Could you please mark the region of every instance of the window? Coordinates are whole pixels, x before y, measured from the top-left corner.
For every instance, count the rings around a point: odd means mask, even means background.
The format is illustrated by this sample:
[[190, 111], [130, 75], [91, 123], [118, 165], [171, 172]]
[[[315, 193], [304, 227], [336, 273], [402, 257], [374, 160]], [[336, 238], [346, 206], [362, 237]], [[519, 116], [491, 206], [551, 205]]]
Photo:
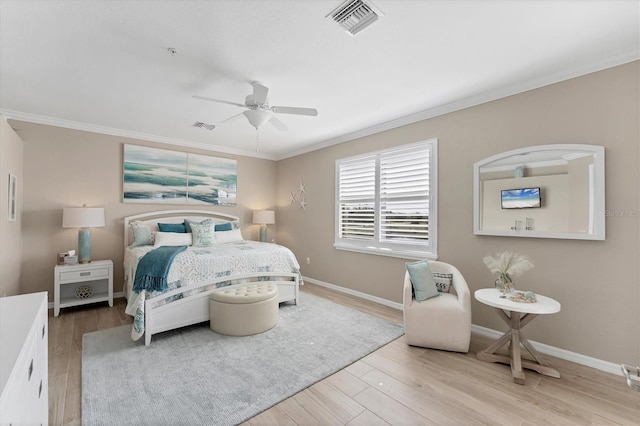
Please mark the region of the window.
[[437, 140], [435, 139], [336, 161], [336, 224], [335, 247], [341, 249], [407, 258], [436, 258], [436, 178]]

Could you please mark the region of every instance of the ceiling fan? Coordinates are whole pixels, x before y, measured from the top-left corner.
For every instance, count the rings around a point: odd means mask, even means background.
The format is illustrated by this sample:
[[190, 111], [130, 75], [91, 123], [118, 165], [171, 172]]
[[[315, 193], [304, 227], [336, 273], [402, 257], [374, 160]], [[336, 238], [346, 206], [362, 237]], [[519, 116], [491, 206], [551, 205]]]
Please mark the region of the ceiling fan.
[[[273, 125], [279, 130], [284, 131], [289, 128], [273, 114], [280, 114], [278, 113], [312, 116], [318, 116], [318, 111], [314, 108], [293, 107], [285, 106], [270, 106], [268, 98], [269, 88], [260, 82], [256, 81], [251, 83], [253, 88], [253, 93], [246, 96], [244, 104], [196, 95], [192, 96], [198, 99], [232, 105], [247, 108], [247, 110], [226, 119], [222, 122], [228, 121], [240, 115], [244, 115], [252, 125], [257, 129], [267, 122]], [[202, 126], [212, 131], [214, 125], [204, 125], [204, 122]]]

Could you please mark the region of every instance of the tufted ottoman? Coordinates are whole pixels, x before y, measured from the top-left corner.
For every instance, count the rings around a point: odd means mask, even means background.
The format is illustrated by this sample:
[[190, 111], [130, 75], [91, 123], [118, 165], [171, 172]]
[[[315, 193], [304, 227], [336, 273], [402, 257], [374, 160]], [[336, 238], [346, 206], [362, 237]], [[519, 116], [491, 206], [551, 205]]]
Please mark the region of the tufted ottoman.
[[217, 333], [235, 336], [246, 336], [261, 333], [270, 329], [277, 324], [279, 316], [278, 289], [277, 285], [265, 282], [242, 286], [214, 292], [210, 295], [210, 328]]

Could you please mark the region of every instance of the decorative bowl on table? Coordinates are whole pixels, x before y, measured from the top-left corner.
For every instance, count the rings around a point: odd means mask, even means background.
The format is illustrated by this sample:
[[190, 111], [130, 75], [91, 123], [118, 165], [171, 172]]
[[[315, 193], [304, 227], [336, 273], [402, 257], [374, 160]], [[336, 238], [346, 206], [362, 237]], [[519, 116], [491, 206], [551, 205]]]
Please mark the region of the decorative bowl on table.
[[77, 288], [76, 293], [76, 297], [79, 299], [86, 299], [92, 296], [93, 294], [93, 288], [90, 286], [81, 286]]

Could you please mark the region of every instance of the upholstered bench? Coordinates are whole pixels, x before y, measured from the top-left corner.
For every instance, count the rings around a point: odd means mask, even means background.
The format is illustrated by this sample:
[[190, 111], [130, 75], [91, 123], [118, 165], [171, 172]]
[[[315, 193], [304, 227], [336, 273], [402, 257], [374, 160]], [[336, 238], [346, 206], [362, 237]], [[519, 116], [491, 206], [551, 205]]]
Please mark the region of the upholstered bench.
[[278, 289], [277, 285], [264, 282], [217, 291], [210, 295], [210, 328], [217, 333], [235, 336], [246, 336], [261, 333], [270, 329], [277, 324], [279, 317]]

